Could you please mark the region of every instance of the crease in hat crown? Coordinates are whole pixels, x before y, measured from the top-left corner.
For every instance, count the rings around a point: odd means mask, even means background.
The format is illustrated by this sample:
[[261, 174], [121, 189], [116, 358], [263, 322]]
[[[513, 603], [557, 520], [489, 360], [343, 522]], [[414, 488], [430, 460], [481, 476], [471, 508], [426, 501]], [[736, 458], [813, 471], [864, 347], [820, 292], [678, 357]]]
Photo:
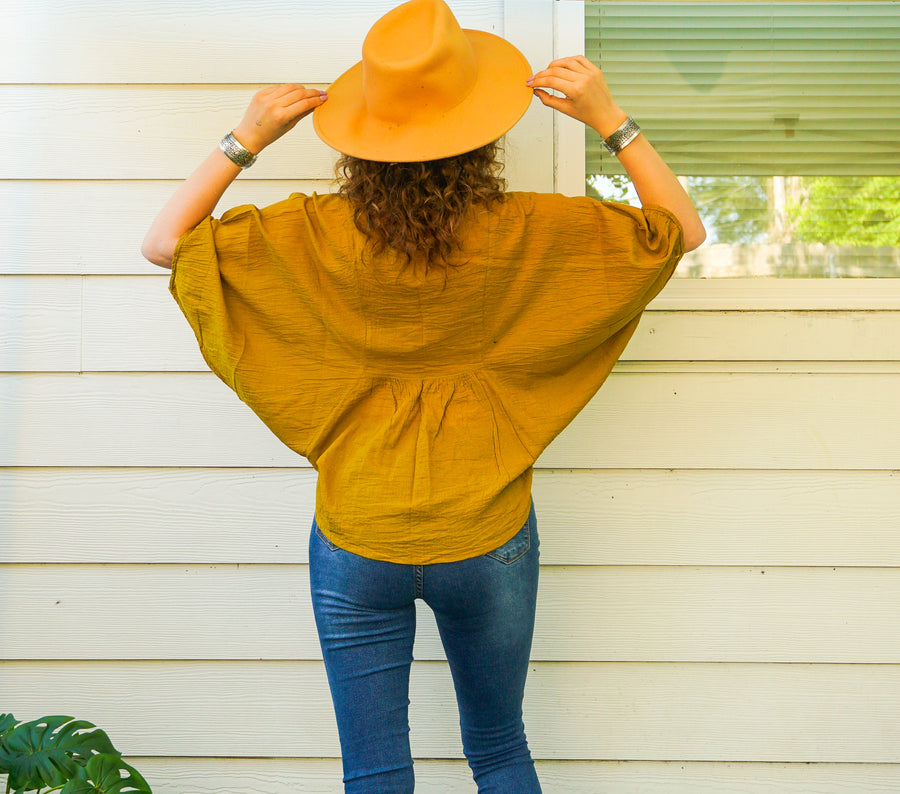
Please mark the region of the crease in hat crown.
[[497, 139], [510, 130], [526, 111], [534, 95], [525, 82], [531, 71], [526, 58], [513, 44], [488, 31], [462, 29], [445, 0], [410, 0], [394, 8], [374, 23], [363, 42], [362, 60], [340, 75], [328, 89], [329, 101], [318, 106], [313, 114], [314, 130], [324, 142], [345, 155], [386, 162], [434, 160], [470, 151]]
[[448, 6], [441, 0], [412, 0], [388, 12], [371, 28], [363, 43], [363, 89], [366, 106], [373, 116], [389, 123], [405, 124], [450, 109], [460, 104], [472, 90], [478, 73], [478, 66], [472, 46]]

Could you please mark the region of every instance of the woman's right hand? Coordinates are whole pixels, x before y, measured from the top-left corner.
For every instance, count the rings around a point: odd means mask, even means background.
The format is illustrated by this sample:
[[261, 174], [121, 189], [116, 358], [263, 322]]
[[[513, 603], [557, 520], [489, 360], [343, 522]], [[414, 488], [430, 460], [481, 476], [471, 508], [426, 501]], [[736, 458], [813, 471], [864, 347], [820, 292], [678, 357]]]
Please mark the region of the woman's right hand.
[[[604, 137], [608, 137], [628, 118], [614, 100], [601, 70], [582, 54], [552, 61], [546, 69], [535, 74], [528, 82], [541, 102], [592, 127]], [[541, 89], [552, 89], [562, 93], [562, 98]]]
[[233, 131], [236, 140], [252, 153], [256, 154], [289, 131], [302, 119], [327, 100], [327, 94], [317, 89], [308, 89], [301, 85], [291, 84], [281, 84], [262, 89], [254, 96], [241, 122]]

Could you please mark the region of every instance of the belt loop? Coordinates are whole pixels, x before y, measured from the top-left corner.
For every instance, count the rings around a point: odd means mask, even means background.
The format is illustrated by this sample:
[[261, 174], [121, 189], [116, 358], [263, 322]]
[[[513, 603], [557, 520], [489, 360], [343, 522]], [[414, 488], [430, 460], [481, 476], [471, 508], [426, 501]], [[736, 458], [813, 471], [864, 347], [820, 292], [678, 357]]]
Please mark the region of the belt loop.
[[420, 599], [424, 598], [423, 592], [424, 590], [424, 566], [420, 565], [414, 566], [415, 586], [415, 598]]

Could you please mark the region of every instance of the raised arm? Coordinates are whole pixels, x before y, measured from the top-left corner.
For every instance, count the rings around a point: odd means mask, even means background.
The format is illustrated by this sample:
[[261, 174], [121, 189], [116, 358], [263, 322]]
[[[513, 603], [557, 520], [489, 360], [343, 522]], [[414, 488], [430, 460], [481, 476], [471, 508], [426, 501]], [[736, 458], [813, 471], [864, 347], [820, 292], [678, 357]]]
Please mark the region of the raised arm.
[[[152, 224], [141, 246], [142, 255], [154, 264], [167, 268], [171, 267], [176, 246], [181, 236], [194, 227], [211, 213], [227, 188], [242, 170], [217, 147], [178, 189], [164, 206]], [[254, 96], [241, 122], [233, 131], [236, 141], [254, 155], [286, 133], [327, 98], [324, 92], [292, 84], [284, 84], [263, 89]]]
[[[627, 119], [627, 114], [616, 104], [600, 69], [583, 55], [555, 60], [544, 70], [536, 74], [529, 81], [539, 99], [546, 105], [587, 124], [605, 138], [613, 134]], [[671, 211], [683, 226], [685, 250], [689, 251], [698, 247], [707, 236], [699, 216], [688, 195], [671, 170], [643, 135], [639, 134], [636, 139], [619, 152], [618, 157], [633, 183], [642, 204], [660, 206]], [[564, 95], [559, 97], [541, 89], [553, 89]]]

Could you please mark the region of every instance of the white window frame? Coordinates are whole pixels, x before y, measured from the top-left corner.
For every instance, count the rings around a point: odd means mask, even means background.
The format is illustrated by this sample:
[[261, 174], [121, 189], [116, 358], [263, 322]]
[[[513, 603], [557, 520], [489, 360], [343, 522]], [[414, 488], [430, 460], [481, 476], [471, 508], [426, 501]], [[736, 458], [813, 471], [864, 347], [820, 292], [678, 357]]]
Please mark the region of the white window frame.
[[[673, 279], [651, 306], [656, 309], [738, 310], [900, 310], [900, 279], [880, 278], [799, 279], [764, 277], [744, 278]], [[585, 195], [585, 139], [583, 125], [560, 114], [555, 114], [553, 128], [553, 190], [568, 195]], [[584, 53], [584, 0], [527, 0], [530, 5], [552, 5], [553, 57]], [[525, 10], [521, 1], [506, 0], [506, 19], [511, 20]], [[533, 67], [537, 69], [531, 53], [527, 53]]]

